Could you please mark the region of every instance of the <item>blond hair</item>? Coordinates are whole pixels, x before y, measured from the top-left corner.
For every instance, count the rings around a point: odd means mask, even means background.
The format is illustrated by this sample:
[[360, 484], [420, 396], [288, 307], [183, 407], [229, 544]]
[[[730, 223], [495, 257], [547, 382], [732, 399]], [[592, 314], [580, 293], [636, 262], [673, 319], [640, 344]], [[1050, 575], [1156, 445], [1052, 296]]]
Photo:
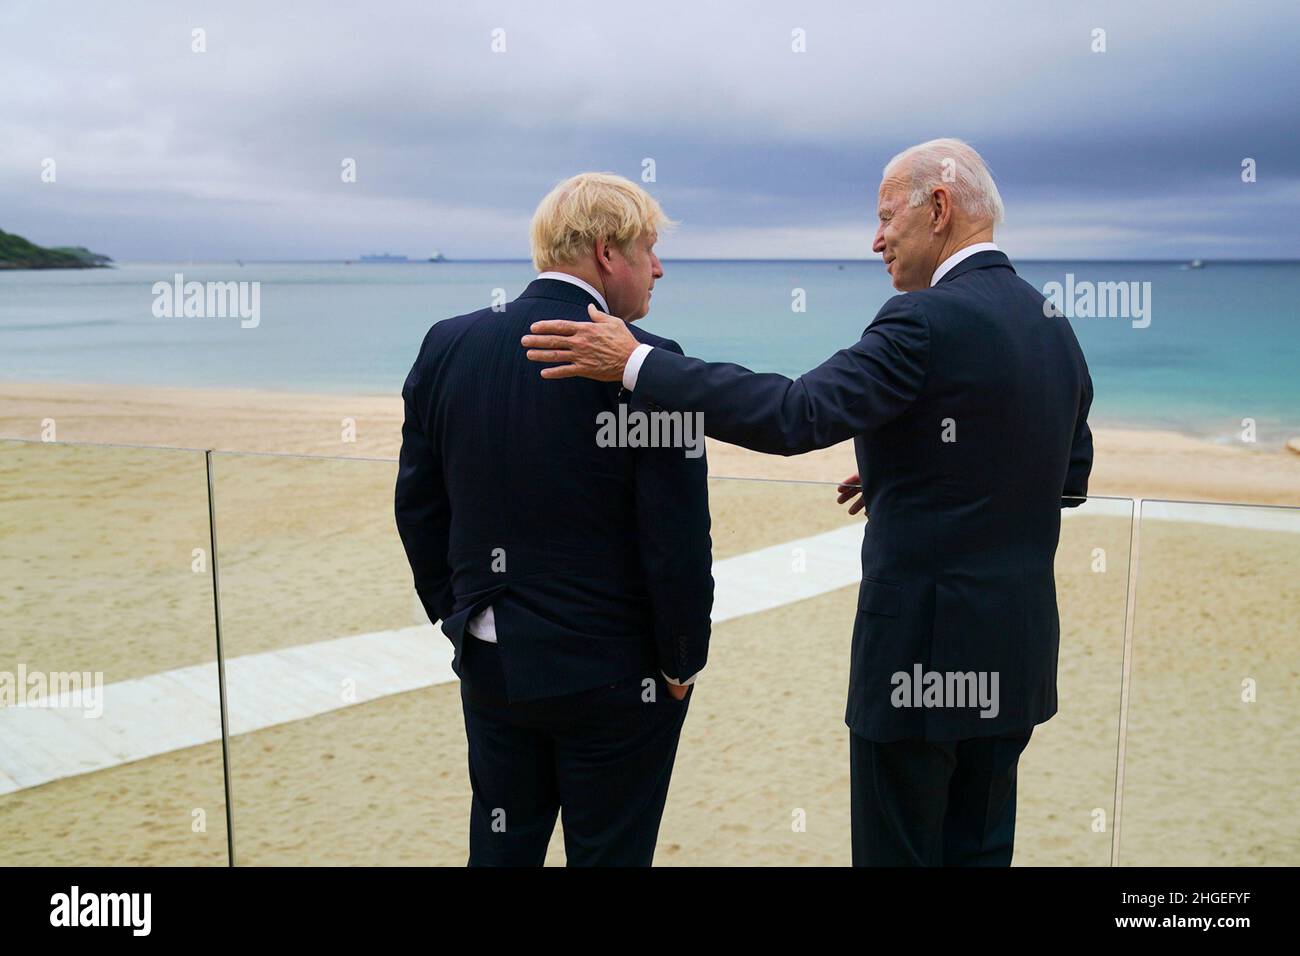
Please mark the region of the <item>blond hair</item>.
[[560, 183], [541, 201], [532, 219], [530, 234], [533, 262], [538, 271], [546, 271], [577, 262], [590, 253], [597, 238], [605, 237], [627, 255], [636, 239], [648, 233], [656, 233], [661, 226], [672, 225], [657, 201], [638, 185], [616, 174], [587, 172], [576, 175]]

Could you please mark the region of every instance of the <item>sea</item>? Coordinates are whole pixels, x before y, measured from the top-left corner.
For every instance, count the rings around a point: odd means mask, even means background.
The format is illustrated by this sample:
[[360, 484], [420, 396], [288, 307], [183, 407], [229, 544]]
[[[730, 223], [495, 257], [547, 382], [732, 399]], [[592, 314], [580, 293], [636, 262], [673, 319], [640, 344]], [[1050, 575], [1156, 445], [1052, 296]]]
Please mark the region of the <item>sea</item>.
[[[341, 262], [127, 262], [108, 269], [68, 271], [0, 271], [0, 381], [110, 383], [147, 386], [231, 387], [398, 395], [425, 332], [433, 322], [515, 298], [536, 274], [527, 261], [371, 263]], [[1259, 449], [1274, 448], [1300, 434], [1300, 261], [1206, 261], [1199, 267], [1164, 261], [1031, 261], [1015, 262], [1019, 275], [1052, 298], [1069, 317], [1089, 364], [1095, 388], [1093, 424], [1172, 430], [1220, 442], [1240, 443], [1248, 429]], [[643, 327], [677, 340], [688, 354], [796, 377], [857, 340], [882, 304], [895, 293], [880, 261], [668, 260]], [[244, 313], [233, 296], [218, 316], [187, 315], [172, 291], [189, 283], [242, 283]]]

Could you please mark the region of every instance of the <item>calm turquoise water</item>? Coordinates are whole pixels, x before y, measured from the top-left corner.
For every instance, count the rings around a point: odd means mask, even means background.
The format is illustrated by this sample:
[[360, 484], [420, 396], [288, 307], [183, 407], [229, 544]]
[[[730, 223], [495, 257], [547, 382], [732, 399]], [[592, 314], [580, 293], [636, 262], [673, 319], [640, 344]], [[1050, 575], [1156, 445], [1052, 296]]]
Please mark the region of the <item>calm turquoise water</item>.
[[[535, 274], [526, 262], [482, 262], [429, 265], [314, 263], [123, 264], [112, 270], [65, 272], [0, 272], [0, 380], [94, 382], [202, 387], [231, 386], [397, 394], [425, 330], [435, 320], [490, 305], [495, 288], [514, 298]], [[1151, 323], [1135, 329], [1129, 318], [1075, 318], [1072, 322], [1090, 363], [1096, 389], [1094, 422], [1172, 428], [1211, 438], [1235, 437], [1245, 416], [1256, 419], [1262, 446], [1300, 433], [1300, 263], [1212, 263], [1192, 271], [1168, 262], [1018, 262], [1019, 274], [1039, 288], [1073, 273], [1076, 282], [1151, 282]], [[797, 375], [855, 339], [892, 291], [879, 261], [668, 262], [645, 327], [678, 340], [690, 355], [738, 362], [752, 368]], [[194, 281], [260, 281], [260, 325], [241, 329], [238, 318], [154, 318], [152, 285], [177, 273]], [[793, 288], [806, 290], [807, 312], [791, 311]]]

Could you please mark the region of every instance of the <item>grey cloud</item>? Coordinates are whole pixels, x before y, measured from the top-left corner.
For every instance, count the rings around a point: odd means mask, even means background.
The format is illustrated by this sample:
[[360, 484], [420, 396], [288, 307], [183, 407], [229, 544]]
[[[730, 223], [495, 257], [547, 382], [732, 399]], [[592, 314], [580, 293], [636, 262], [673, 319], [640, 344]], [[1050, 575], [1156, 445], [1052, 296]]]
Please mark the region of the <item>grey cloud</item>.
[[[87, 243], [121, 257], [338, 257], [406, 242], [412, 255], [435, 246], [461, 257], [526, 255], [523, 224], [548, 186], [578, 169], [599, 168], [636, 176], [647, 155], [657, 162], [656, 193], [684, 225], [670, 245], [692, 255], [861, 255], [881, 165], [901, 147], [939, 134], [974, 141], [996, 172], [1029, 254], [1138, 255], [1156, 246], [1173, 255], [1215, 255], [1217, 245], [1252, 255], [1300, 255], [1293, 184], [1300, 181], [1300, 139], [1289, 113], [1300, 98], [1300, 79], [1288, 41], [1300, 24], [1294, 4], [1267, 3], [1245, 10], [1207, 1], [1157, 8], [1107, 2], [1066, 9], [1025, 2], [989, 6], [950, 2], [892, 11], [870, 5], [767, 3], [734, 8], [679, 2], [599, 9], [580, 4], [430, 4], [413, 1], [340, 6], [300, 3], [95, 6], [11, 2], [0, 14], [0, 81], [9, 96], [0, 118], [0, 226], [41, 241]], [[1260, 182], [1246, 187], [1237, 176], [1243, 155], [1259, 160]], [[50, 155], [59, 162], [59, 184], [39, 183], [39, 162]], [[358, 159], [359, 183], [339, 183], [342, 157]], [[208, 53], [190, 53], [190, 29], [207, 29]], [[1107, 29], [1107, 53], [1088, 51], [1094, 27]], [[808, 53], [790, 52], [790, 32], [806, 29]], [[507, 54], [488, 51], [494, 28], [506, 30]], [[1080, 224], [1079, 208], [1118, 218]]]

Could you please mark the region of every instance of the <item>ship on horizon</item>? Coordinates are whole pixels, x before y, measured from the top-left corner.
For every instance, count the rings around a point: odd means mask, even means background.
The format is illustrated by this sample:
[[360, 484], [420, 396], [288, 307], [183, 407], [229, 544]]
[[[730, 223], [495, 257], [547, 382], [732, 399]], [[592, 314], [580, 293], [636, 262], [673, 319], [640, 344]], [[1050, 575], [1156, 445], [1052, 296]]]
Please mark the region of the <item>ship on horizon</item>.
[[412, 259], [403, 255], [396, 255], [386, 252], [382, 254], [363, 254], [358, 261], [365, 263], [398, 263], [427, 262], [434, 263], [447, 262], [446, 258], [441, 252], [434, 250], [428, 258], [424, 260]]

